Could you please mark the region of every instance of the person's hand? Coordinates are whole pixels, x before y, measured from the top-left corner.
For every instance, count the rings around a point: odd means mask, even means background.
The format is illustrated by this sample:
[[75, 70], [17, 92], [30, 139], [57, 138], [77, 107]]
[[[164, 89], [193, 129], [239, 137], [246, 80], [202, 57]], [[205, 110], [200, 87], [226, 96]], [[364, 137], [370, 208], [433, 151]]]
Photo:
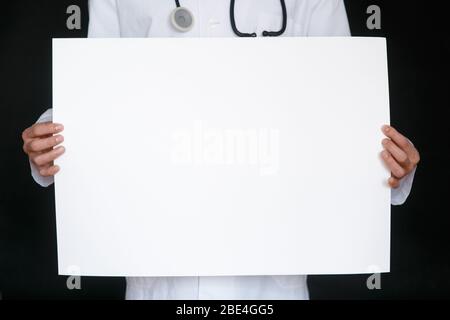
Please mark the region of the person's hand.
[[38, 123], [24, 130], [22, 134], [24, 152], [28, 155], [30, 160], [38, 169], [41, 176], [47, 177], [55, 175], [60, 169], [58, 166], [54, 165], [53, 161], [63, 154], [66, 149], [62, 146], [57, 146], [64, 141], [63, 136], [59, 134], [64, 130], [63, 125], [50, 122]]
[[389, 185], [393, 188], [397, 188], [399, 185], [402, 178], [406, 176], [414, 170], [420, 160], [420, 155], [418, 151], [410, 141], [410, 140], [401, 134], [394, 128], [385, 124], [381, 129], [387, 138], [382, 140], [382, 144], [384, 149], [381, 154], [383, 160], [391, 172], [391, 176], [388, 180]]

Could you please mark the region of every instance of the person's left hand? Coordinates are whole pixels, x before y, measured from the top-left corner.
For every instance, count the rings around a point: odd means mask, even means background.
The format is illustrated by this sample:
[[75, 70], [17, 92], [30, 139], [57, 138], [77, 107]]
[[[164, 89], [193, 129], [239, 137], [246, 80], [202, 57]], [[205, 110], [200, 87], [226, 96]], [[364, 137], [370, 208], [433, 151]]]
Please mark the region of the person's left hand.
[[382, 158], [391, 172], [391, 176], [388, 180], [389, 186], [396, 189], [399, 185], [401, 179], [413, 171], [416, 167], [420, 160], [420, 155], [418, 151], [410, 141], [410, 140], [401, 134], [394, 128], [385, 124], [381, 129], [387, 138], [382, 141], [384, 149], [381, 154]]

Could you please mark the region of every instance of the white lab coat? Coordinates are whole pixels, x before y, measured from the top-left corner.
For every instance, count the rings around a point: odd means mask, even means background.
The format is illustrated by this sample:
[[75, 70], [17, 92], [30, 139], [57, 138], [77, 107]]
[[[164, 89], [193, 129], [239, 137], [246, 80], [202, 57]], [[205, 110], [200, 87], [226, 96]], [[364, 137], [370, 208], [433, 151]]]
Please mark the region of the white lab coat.
[[[193, 13], [195, 20], [192, 30], [182, 34], [170, 25], [169, 15], [175, 7], [175, 1], [169, 0], [89, 0], [89, 37], [235, 37], [231, 27], [229, 15], [230, 0], [180, 0], [182, 6], [186, 7]], [[126, 299], [309, 299], [305, 274], [288, 276], [196, 277], [131, 278], [127, 279]], [[288, 18], [286, 31], [283, 36], [350, 36], [350, 32], [343, 0], [286, 0]], [[236, 24], [241, 32], [256, 32], [259, 36], [263, 30], [280, 30], [282, 18], [280, 0], [237, 0], [235, 7]], [[392, 204], [401, 204], [405, 201], [411, 189], [414, 172], [402, 180], [400, 188], [392, 191]], [[37, 183], [47, 186], [53, 183], [53, 178], [42, 178], [32, 164], [32, 174]], [[40, 117], [39, 122], [51, 121], [51, 108]], [[182, 51], [179, 59], [183, 59]]]

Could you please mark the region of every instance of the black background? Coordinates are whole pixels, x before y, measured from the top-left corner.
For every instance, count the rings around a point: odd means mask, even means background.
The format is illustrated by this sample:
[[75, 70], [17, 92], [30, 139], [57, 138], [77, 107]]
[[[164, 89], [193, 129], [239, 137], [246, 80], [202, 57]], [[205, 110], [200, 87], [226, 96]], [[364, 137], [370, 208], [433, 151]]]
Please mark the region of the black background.
[[[353, 36], [386, 36], [388, 41], [392, 124], [409, 137], [421, 152], [422, 159], [410, 197], [405, 205], [392, 209], [392, 234], [391, 273], [382, 275], [382, 290], [367, 290], [366, 285], [367, 276], [311, 276], [308, 281], [312, 299], [381, 299], [430, 298], [450, 298], [450, 213], [449, 198], [450, 166], [448, 110], [450, 41], [448, 24], [450, 12], [446, 14], [444, 2], [393, 0], [376, 1], [348, 0], [346, 4]], [[22, 151], [21, 131], [36, 121], [41, 113], [51, 106], [51, 38], [56, 37], [86, 37], [88, 15], [86, 1], [74, 0], [19, 0], [1, 4], [0, 10], [0, 118], [0, 291], [4, 299], [30, 298], [89, 299], [102, 298], [123, 299], [126, 282], [121, 278], [82, 278], [82, 290], [66, 290], [66, 277], [57, 276], [56, 236], [53, 188], [43, 189], [32, 181], [27, 158]], [[83, 26], [81, 31], [71, 31], [66, 28], [66, 7], [77, 3], [82, 9]], [[372, 4], [380, 5], [382, 12], [382, 31], [374, 31], [366, 29], [366, 8]]]

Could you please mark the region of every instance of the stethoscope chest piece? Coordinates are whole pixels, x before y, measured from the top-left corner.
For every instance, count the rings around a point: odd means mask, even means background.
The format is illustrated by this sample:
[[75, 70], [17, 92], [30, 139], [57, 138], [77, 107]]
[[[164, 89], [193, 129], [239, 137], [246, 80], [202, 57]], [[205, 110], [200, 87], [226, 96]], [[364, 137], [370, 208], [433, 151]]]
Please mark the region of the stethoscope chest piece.
[[183, 32], [187, 32], [191, 30], [193, 26], [194, 22], [194, 17], [192, 13], [187, 9], [183, 7], [177, 7], [172, 11], [171, 16], [171, 22], [174, 28], [179, 31]]

